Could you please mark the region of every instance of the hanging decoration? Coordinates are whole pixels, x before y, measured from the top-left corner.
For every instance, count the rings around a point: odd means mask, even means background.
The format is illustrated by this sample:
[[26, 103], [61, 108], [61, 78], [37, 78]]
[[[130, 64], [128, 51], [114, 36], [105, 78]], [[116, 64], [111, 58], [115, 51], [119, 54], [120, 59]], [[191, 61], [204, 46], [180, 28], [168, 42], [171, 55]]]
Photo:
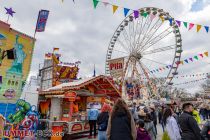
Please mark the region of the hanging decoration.
[[[194, 60], [199, 61], [197, 60], [201, 59], [205, 57], [208, 57], [208, 51], [207, 51], [203, 53], [199, 53], [199, 54], [194, 56], [187, 59], [181, 60], [176, 62], [176, 63], [178, 66], [186, 64], [189, 64], [190, 62], [194, 62]], [[147, 73], [151, 74], [159, 72], [161, 72], [168, 69], [172, 67], [171, 65], [168, 65], [161, 67], [154, 70], [152, 70], [149, 72]]]
[[[111, 3], [97, 0], [93, 0], [94, 9], [96, 9], [96, 8], [98, 4], [99, 3], [100, 3], [104, 4], [105, 8], [107, 5], [111, 5], [112, 7], [113, 15], [119, 8], [123, 9], [123, 15], [126, 17], [131, 10], [134, 14], [134, 17], [137, 18], [139, 17], [139, 11], [137, 10], [132, 9], [124, 7], [121, 7]], [[183, 25], [186, 29], [191, 30], [195, 27], [196, 27], [196, 32], [199, 32], [203, 27], [208, 34], [209, 30], [209, 26], [197, 24], [189, 22], [177, 20], [175, 20], [177, 25], [178, 25], [180, 28], [183, 23]], [[140, 15], [143, 17], [147, 17], [149, 14], [150, 13], [144, 13]], [[160, 18], [162, 21], [163, 22], [167, 20], [161, 16], [160, 17]], [[172, 20], [170, 19], [167, 19], [169, 22], [171, 26], [171, 22]], [[150, 15], [156, 16], [152, 14], [151, 14]]]
[[182, 83], [174, 84], [172, 85], [175, 86], [176, 86], [188, 84], [196, 83], [207, 79], [208, 78], [202, 78], [200, 79], [194, 80]]

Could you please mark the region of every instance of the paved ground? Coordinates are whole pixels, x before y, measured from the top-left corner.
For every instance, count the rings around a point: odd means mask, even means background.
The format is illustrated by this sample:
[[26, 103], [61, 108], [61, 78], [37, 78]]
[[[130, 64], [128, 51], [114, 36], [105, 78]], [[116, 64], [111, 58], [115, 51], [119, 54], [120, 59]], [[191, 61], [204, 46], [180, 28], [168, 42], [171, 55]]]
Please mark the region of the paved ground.
[[[158, 132], [157, 139], [157, 140], [161, 140], [162, 139], [162, 135], [163, 133], [161, 125], [158, 124], [157, 127]], [[80, 137], [80, 140], [89, 140], [91, 140], [87, 138], [83, 138], [81, 139]], [[97, 138], [95, 139], [91, 139], [92, 140], [99, 140]]]

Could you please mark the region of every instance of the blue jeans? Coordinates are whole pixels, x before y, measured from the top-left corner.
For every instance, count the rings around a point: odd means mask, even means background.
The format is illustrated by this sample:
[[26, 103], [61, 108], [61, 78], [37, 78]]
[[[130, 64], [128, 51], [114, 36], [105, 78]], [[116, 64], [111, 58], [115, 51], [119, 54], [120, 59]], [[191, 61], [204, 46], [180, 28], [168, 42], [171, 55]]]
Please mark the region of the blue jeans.
[[107, 140], [106, 131], [98, 131], [98, 140]]

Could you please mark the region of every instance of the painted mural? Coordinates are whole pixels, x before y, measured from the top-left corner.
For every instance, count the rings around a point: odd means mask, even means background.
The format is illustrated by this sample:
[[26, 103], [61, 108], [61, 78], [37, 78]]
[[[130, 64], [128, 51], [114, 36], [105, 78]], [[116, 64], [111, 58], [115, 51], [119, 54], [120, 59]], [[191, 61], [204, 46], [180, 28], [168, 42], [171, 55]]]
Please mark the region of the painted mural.
[[[0, 50], [1, 56], [5, 55], [4, 59], [0, 59], [0, 102], [5, 102], [14, 103], [20, 98], [23, 87], [26, 80], [29, 74], [32, 57], [34, 45], [34, 41], [36, 41], [31, 37], [26, 35], [11, 28], [9, 24], [0, 21]], [[12, 51], [13, 53], [14, 51], [14, 59], [10, 59], [7, 57], [11, 54], [8, 53]]]

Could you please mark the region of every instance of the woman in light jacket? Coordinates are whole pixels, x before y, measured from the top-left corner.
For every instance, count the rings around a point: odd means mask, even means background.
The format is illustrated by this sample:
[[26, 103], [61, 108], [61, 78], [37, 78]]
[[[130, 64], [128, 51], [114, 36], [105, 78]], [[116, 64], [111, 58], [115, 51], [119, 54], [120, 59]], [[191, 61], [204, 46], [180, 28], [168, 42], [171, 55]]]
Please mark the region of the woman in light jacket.
[[163, 122], [165, 126], [167, 132], [170, 138], [170, 140], [181, 140], [180, 129], [175, 118], [173, 116], [172, 110], [169, 108], [168, 108], [164, 111], [163, 118]]

